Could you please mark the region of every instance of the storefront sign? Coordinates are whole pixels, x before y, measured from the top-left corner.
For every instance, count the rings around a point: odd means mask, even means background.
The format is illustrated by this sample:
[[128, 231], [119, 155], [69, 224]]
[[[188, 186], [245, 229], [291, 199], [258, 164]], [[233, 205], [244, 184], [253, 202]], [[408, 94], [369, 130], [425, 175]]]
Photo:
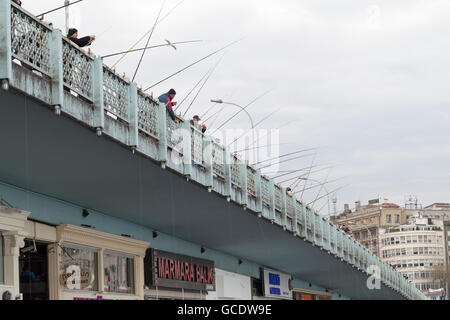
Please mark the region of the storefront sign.
[[145, 279], [146, 285], [170, 288], [181, 288], [190, 290], [215, 291], [215, 280], [214, 261], [200, 259], [153, 249], [148, 249], [144, 264], [145, 272]]
[[293, 300], [293, 296], [290, 284], [291, 280], [292, 279], [290, 275], [285, 274], [275, 271], [267, 269], [262, 269], [263, 284], [264, 290], [264, 297]]
[[60, 278], [60, 282], [63, 287], [72, 290], [83, 290], [90, 286], [94, 279], [94, 276], [91, 270], [77, 266], [74, 265], [67, 268]]

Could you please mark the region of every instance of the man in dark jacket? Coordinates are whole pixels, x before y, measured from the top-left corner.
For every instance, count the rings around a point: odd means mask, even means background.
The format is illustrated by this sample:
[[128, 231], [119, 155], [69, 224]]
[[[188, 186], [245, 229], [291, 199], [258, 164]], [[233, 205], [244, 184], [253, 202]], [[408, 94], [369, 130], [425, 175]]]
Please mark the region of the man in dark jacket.
[[170, 90], [170, 91], [162, 95], [158, 98], [159, 102], [162, 103], [166, 104], [167, 111], [168, 111], [170, 116], [175, 123], [178, 123], [178, 120], [173, 110], [173, 106], [177, 106], [177, 102], [173, 102], [173, 98], [174, 99], [176, 95], [176, 91], [173, 89]]
[[13, 2], [20, 6], [22, 5], [22, 4], [21, 0], [12, 0]]
[[81, 48], [82, 47], [89, 46], [96, 39], [95, 35], [83, 37], [78, 39], [78, 30], [74, 28], [70, 28], [67, 37], [78, 46]]

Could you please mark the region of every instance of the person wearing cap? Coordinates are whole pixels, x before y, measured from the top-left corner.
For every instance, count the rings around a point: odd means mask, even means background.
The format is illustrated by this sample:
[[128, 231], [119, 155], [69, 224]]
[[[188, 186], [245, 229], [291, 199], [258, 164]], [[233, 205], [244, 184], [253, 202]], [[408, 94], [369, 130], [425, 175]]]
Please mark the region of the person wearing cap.
[[176, 95], [176, 91], [174, 89], [170, 89], [170, 91], [162, 95], [158, 98], [159, 102], [162, 103], [166, 104], [167, 111], [168, 111], [171, 118], [175, 123], [178, 123], [178, 120], [173, 110], [173, 106], [177, 106], [177, 102], [174, 102], [173, 99], [174, 99]]
[[207, 129], [206, 125], [204, 124], [200, 125], [199, 121], [201, 120], [199, 116], [197, 115], [195, 115], [191, 121], [190, 119], [190, 122], [191, 126], [192, 126], [203, 133], [205, 133]]
[[70, 28], [67, 35], [67, 38], [73, 42], [78, 46], [81, 48], [82, 47], [89, 46], [96, 39], [95, 35], [88, 36], [81, 38], [78, 39], [78, 30], [74, 28]]

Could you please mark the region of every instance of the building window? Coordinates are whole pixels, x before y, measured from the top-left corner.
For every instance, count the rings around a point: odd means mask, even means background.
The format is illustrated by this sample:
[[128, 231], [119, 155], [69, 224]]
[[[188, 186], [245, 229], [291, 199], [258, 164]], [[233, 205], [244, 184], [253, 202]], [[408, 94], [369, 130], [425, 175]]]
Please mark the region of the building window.
[[398, 215], [395, 215], [395, 223], [400, 223], [400, 215], [396, 214]]
[[386, 223], [391, 223], [391, 215], [389, 214], [390, 215], [386, 215]]
[[0, 232], [0, 284], [3, 284], [4, 282], [4, 266], [3, 249], [3, 238]]
[[132, 257], [116, 254], [108, 252], [105, 252], [103, 257], [104, 271], [104, 291], [107, 292], [117, 293], [134, 294], [134, 261]]
[[92, 249], [76, 247], [62, 246], [61, 271], [61, 284], [65, 290], [98, 291], [98, 278], [97, 274], [98, 264], [98, 255], [96, 250]]

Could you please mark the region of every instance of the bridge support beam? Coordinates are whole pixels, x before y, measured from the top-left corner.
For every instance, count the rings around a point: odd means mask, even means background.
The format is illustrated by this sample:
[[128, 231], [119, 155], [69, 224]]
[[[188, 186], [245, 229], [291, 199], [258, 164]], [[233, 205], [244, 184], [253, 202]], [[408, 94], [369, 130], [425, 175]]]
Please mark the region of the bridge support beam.
[[103, 130], [105, 121], [104, 105], [103, 82], [103, 64], [101, 59], [97, 58], [94, 60], [93, 71], [93, 78], [92, 76], [93, 84], [93, 96], [94, 108], [93, 123], [93, 127], [97, 129], [99, 136]]
[[205, 181], [204, 181], [207, 188], [211, 190], [213, 186], [213, 178], [214, 180], [213, 171], [213, 147], [212, 138], [208, 136], [204, 136], [203, 139], [203, 163], [205, 170], [204, 175], [205, 173]]
[[137, 83], [130, 83], [129, 90], [129, 144], [134, 150], [138, 148], [139, 125], [138, 120], [138, 98]]
[[62, 39], [62, 35], [61, 31], [57, 29], [53, 29], [51, 32], [50, 41], [50, 55], [49, 60], [51, 80], [51, 104], [55, 106], [57, 113], [63, 107], [64, 103], [63, 75], [63, 56]]

